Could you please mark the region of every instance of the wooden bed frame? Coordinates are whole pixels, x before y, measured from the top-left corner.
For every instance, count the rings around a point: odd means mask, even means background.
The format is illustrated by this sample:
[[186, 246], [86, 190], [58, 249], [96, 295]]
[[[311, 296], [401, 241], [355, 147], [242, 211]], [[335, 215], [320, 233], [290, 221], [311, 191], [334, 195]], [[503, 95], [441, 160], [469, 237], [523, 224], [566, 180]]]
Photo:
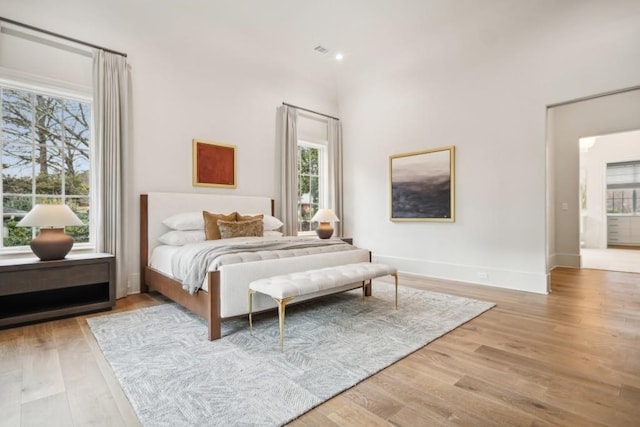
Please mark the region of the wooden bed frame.
[[[180, 282], [149, 266], [150, 249], [157, 245], [157, 238], [166, 229], [161, 223], [161, 219], [156, 215], [151, 218], [154, 223], [150, 223], [150, 195], [166, 199], [174, 196], [178, 199], [184, 197], [199, 199], [203, 201], [208, 198], [230, 202], [223, 207], [210, 207], [218, 212], [238, 209], [231, 207], [235, 201], [253, 206], [253, 200], [258, 200], [260, 210], [247, 211], [242, 213], [268, 213], [269, 207], [272, 215], [274, 214], [274, 200], [266, 198], [255, 198], [240, 196], [224, 196], [200, 194], [171, 193], [140, 194], [140, 293], [149, 292], [150, 288], [154, 290], [207, 320], [208, 328], [208, 339], [213, 340], [221, 338], [221, 325], [223, 318], [221, 314], [221, 284], [220, 271], [210, 271], [207, 276], [208, 284], [208, 290], [200, 290], [193, 294], [184, 291]], [[184, 206], [180, 203], [174, 203], [166, 209], [162, 209], [167, 212], [162, 219], [169, 215], [191, 210], [202, 210], [206, 204], [202, 203], [198, 209], [193, 206]], [[370, 281], [365, 287], [366, 295], [371, 295], [371, 286]]]
[[[220, 339], [221, 335], [220, 296], [220, 271], [212, 271], [208, 273], [208, 291], [201, 290], [192, 295], [182, 289], [181, 283], [148, 266], [149, 256], [149, 199], [147, 194], [140, 194], [140, 293], [149, 292], [150, 287], [184, 307], [206, 319], [208, 324], [208, 340]], [[271, 199], [271, 214], [274, 214], [274, 201]]]

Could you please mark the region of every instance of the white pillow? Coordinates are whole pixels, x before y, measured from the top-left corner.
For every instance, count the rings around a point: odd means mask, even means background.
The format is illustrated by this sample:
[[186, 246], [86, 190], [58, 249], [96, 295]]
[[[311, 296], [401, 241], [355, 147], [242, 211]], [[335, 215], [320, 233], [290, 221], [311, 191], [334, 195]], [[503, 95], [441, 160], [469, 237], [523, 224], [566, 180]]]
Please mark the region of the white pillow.
[[[202, 211], [196, 212], [189, 212], [177, 214], [169, 217], [163, 220], [162, 223], [173, 230], [199, 230], [204, 229], [204, 221]], [[283, 223], [277, 218], [273, 216], [264, 214], [263, 219], [263, 228], [265, 231], [276, 230], [283, 226]], [[247, 214], [250, 216], [254, 216], [258, 214]]]
[[264, 215], [263, 220], [263, 224], [264, 230], [270, 231], [272, 230], [276, 230], [283, 226], [283, 223], [277, 218], [273, 216], [269, 215]]
[[[263, 228], [265, 231], [276, 230], [283, 226], [283, 223], [277, 218], [273, 216], [265, 214], [263, 214]], [[255, 216], [260, 214], [242, 214], [242, 216]]]
[[206, 237], [205, 236], [204, 230], [172, 230], [160, 236], [158, 239], [162, 244], [173, 246], [182, 246], [186, 244], [200, 242], [205, 241]]
[[283, 233], [278, 231], [274, 231], [267, 230], [263, 231], [263, 237], [279, 237], [283, 236]]
[[189, 212], [177, 214], [169, 217], [163, 220], [162, 223], [171, 229], [176, 230], [204, 230], [204, 222], [202, 210], [197, 212]]

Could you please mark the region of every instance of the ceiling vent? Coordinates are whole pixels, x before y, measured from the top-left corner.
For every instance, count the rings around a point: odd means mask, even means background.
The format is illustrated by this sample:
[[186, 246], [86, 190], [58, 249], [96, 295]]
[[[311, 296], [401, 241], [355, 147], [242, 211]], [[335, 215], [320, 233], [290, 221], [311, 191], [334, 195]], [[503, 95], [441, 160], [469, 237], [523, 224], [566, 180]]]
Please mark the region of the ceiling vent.
[[320, 45], [319, 45], [315, 47], [314, 50], [320, 53], [324, 54], [328, 53], [328, 49]]

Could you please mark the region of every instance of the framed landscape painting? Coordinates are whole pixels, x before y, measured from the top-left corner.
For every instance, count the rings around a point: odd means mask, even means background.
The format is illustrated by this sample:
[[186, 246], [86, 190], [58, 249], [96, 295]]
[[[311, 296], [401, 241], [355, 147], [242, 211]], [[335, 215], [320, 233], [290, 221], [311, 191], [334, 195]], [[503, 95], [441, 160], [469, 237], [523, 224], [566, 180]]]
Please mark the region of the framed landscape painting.
[[427, 150], [394, 155], [390, 156], [390, 217], [392, 221], [434, 221], [453, 222], [455, 218], [455, 146], [448, 146]]
[[202, 186], [236, 188], [236, 146], [232, 145], [193, 139], [193, 186]]

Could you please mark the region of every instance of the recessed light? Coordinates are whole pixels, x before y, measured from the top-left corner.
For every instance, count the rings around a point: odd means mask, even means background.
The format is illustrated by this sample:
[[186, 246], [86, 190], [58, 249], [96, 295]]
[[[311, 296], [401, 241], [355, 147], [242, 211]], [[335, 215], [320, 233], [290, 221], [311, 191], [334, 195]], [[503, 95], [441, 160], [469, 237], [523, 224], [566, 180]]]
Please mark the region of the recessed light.
[[339, 61], [341, 61], [344, 57], [342, 53], [338, 53], [335, 55], [335, 59]]

